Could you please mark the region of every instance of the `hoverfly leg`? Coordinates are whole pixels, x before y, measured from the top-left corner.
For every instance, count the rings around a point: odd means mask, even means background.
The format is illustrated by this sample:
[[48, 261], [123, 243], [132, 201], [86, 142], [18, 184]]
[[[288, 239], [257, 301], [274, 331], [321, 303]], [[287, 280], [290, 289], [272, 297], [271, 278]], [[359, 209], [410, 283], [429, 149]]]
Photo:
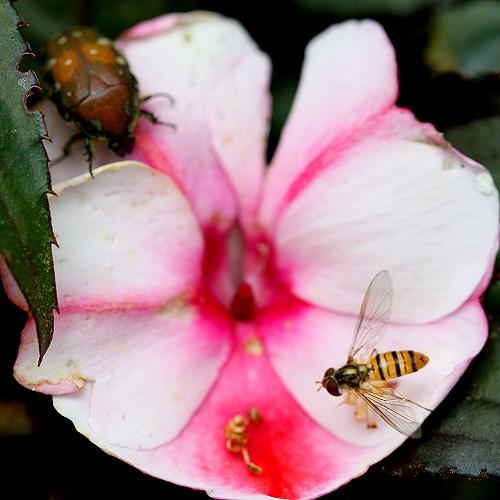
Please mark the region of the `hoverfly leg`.
[[376, 422], [373, 414], [367, 406], [365, 403], [364, 405], [366, 413], [366, 423], [367, 429], [370, 429], [377, 428], [377, 424]]
[[356, 421], [361, 422], [366, 422], [366, 428], [376, 428], [377, 426], [374, 416], [372, 412], [368, 406], [354, 391], [350, 391], [346, 396], [346, 403], [354, 405], [354, 417]]

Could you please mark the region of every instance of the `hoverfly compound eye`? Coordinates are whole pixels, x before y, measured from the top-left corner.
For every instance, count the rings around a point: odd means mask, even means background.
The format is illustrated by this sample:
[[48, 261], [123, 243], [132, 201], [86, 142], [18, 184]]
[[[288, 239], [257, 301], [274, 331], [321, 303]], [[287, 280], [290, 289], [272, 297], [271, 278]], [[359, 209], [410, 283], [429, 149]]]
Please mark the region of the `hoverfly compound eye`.
[[335, 377], [335, 371], [332, 367], [326, 370], [322, 383], [323, 387], [332, 395], [336, 396], [340, 396], [341, 392], [337, 381]]
[[341, 394], [339, 386], [337, 382], [334, 378], [331, 378], [331, 379], [327, 381], [325, 387], [328, 392], [329, 393], [334, 396], [340, 396]]

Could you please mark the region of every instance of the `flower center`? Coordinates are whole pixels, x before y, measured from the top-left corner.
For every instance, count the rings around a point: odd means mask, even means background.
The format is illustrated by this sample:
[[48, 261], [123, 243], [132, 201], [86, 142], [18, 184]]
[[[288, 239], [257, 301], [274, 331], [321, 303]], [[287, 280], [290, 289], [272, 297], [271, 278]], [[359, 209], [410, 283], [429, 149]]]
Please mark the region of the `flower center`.
[[205, 232], [205, 250], [202, 273], [203, 286], [202, 293], [208, 301], [213, 301], [224, 309], [235, 321], [244, 322], [252, 322], [261, 309], [285, 300], [289, 293], [286, 287], [278, 279], [270, 246], [261, 234], [244, 235], [239, 223], [235, 223], [230, 229], [221, 230], [215, 227]]
[[253, 320], [255, 313], [255, 304], [251, 287], [247, 282], [243, 282], [239, 287], [231, 303], [230, 308], [231, 313], [236, 320], [241, 321], [249, 321]]

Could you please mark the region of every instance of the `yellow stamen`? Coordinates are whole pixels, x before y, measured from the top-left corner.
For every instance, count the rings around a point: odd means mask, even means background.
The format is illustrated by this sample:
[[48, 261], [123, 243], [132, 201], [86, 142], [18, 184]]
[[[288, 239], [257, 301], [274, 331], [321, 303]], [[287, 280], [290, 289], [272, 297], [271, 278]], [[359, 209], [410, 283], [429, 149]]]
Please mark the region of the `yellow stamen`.
[[249, 435], [245, 432], [249, 424], [252, 423], [259, 424], [261, 421], [260, 415], [256, 407], [251, 407], [248, 411], [249, 418], [248, 419], [239, 414], [234, 416], [226, 425], [224, 431], [226, 439], [226, 446], [227, 450], [233, 453], [241, 453], [244, 461], [249, 471], [256, 475], [260, 476], [262, 473], [262, 468], [251, 461], [246, 445], [249, 439]]

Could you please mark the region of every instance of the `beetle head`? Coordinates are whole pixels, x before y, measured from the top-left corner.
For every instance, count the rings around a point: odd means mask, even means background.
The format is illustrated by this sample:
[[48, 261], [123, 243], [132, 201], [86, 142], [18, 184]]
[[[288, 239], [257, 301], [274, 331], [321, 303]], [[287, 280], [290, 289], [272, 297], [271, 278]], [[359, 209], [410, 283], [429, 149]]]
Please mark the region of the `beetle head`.
[[132, 133], [118, 140], [114, 141], [110, 141], [108, 145], [110, 149], [117, 153], [120, 156], [124, 156], [127, 154], [132, 152], [135, 142], [135, 134]]

